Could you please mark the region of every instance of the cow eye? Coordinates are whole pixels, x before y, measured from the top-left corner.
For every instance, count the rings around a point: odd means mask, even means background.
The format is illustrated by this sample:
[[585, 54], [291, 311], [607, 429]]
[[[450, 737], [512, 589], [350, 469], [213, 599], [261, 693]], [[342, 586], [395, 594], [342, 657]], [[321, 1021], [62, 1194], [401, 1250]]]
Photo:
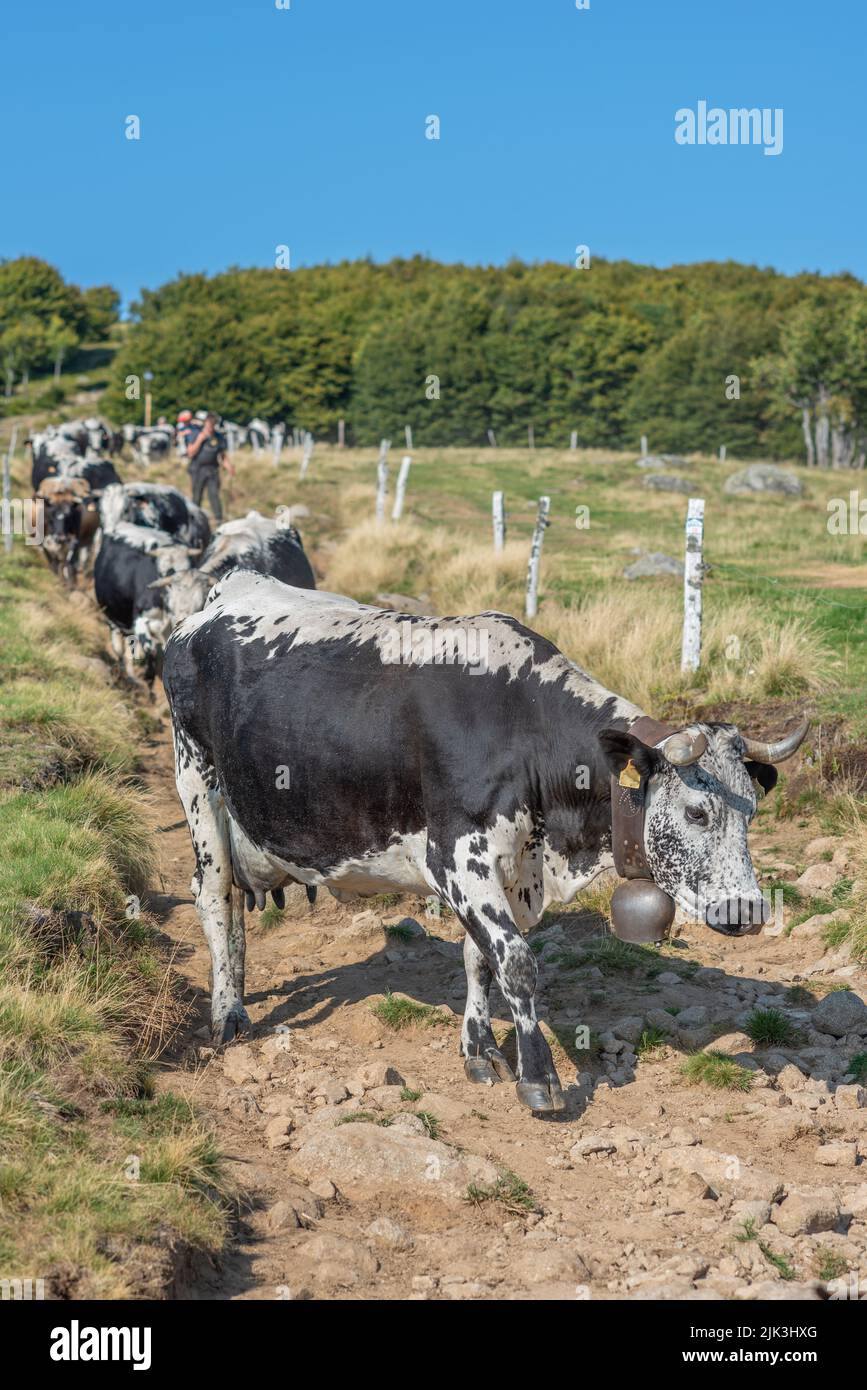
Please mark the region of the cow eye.
[[689, 806], [686, 811], [686, 818], [688, 822], [698, 825], [708, 825], [708, 814], [702, 807]]

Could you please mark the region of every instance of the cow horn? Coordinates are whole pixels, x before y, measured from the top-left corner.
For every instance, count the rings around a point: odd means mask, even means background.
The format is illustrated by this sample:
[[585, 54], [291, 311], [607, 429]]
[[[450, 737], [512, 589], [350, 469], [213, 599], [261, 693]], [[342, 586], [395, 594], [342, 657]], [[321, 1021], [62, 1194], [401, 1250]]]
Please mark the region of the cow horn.
[[688, 730], [683, 730], [668, 737], [662, 745], [662, 751], [668, 762], [678, 767], [683, 767], [695, 763], [705, 751], [707, 747], [707, 739], [703, 732], [692, 733]]
[[200, 555], [202, 552], [202, 547], [195, 548], [187, 547], [187, 552], [188, 556], [192, 557]]
[[161, 589], [166, 587], [171, 584], [175, 576], [171, 575], [160, 577], [148, 584], [148, 587], [152, 589]]
[[801, 745], [809, 729], [809, 719], [804, 715], [794, 729], [778, 740], [771, 742], [754, 740], [742, 734], [746, 757], [765, 764], [775, 764], [791, 757]]

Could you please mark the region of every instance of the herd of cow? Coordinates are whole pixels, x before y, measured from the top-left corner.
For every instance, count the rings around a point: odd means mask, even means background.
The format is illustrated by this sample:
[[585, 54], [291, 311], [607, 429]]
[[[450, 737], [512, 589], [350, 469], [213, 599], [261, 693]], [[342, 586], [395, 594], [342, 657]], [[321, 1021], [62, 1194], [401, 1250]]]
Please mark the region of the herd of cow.
[[122, 482], [111, 459], [100, 455], [118, 448], [118, 437], [97, 419], [47, 429], [30, 437], [33, 498], [43, 506], [43, 548], [50, 564], [71, 586], [92, 575], [96, 600], [108, 620], [113, 650], [133, 680], [141, 673], [151, 688], [171, 629], [183, 618], [201, 608], [212, 584], [236, 565], [275, 576], [288, 584], [314, 588], [316, 583], [297, 530], [291, 526], [289, 509], [280, 509], [275, 522], [252, 510], [246, 517], [223, 524], [212, 534], [206, 513], [172, 486], [142, 481]]
[[[551, 901], [568, 902], [606, 868], [650, 879], [686, 913], [731, 936], [759, 930], [769, 914], [750, 857], [747, 832], [758, 802], [776, 783], [775, 763], [791, 756], [805, 738], [807, 723], [771, 742], [752, 740], [731, 724], [705, 722], [672, 731], [596, 681], [546, 639], [502, 612], [440, 619], [387, 611], [319, 590], [287, 508], [272, 522], [254, 511], [211, 532], [203, 512], [173, 487], [119, 480], [111, 461], [96, 456], [84, 433], [32, 437], [34, 486], [48, 513], [44, 547], [51, 563], [73, 581], [92, 567], [96, 597], [111, 625], [114, 643], [154, 679], [159, 658], [173, 725], [177, 785], [197, 862], [192, 886], [212, 961], [211, 1023], [216, 1042], [226, 1042], [250, 1026], [244, 1007], [244, 909], [264, 906], [267, 893], [281, 906], [287, 884], [326, 888], [340, 899], [392, 891], [438, 896], [464, 927], [467, 998], [460, 1045], [468, 1079], [488, 1084], [515, 1076], [490, 1027], [489, 992], [494, 978], [515, 1022], [518, 1099], [535, 1113], [562, 1111], [565, 1098], [535, 1010], [536, 957], [524, 937]], [[484, 667], [467, 662], [468, 651], [485, 653]]]

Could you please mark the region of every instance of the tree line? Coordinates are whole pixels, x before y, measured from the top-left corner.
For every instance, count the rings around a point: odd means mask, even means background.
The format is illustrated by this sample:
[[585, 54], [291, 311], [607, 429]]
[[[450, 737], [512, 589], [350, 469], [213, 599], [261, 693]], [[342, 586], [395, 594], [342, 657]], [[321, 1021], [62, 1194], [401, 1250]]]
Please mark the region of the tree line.
[[[787, 275], [731, 262], [656, 268], [597, 259], [585, 270], [552, 263], [478, 267], [414, 258], [379, 264], [365, 260], [293, 270], [233, 268], [214, 276], [184, 274], [156, 290], [143, 290], [114, 360], [104, 409], [115, 422], [141, 419], [144, 374], [151, 371], [155, 413], [208, 406], [242, 422], [258, 414], [334, 441], [343, 418], [348, 442], [371, 445], [384, 436], [399, 439], [409, 423], [416, 445], [483, 446], [491, 429], [500, 445], [526, 445], [530, 426], [537, 445], [567, 447], [574, 431], [580, 446], [634, 449], [644, 434], [655, 452], [715, 451], [722, 443], [733, 456], [799, 458], [817, 466], [864, 466], [867, 422], [867, 288], [853, 276]], [[0, 265], [0, 325], [6, 322], [3, 279]]]
[[65, 280], [57, 269], [37, 257], [25, 256], [0, 261], [0, 364], [2, 371], [4, 397], [9, 400], [17, 383], [26, 388], [32, 376], [49, 371], [58, 380], [64, 363], [73, 351], [85, 342], [104, 339], [119, 315], [120, 295], [110, 286], [96, 286], [83, 290]]

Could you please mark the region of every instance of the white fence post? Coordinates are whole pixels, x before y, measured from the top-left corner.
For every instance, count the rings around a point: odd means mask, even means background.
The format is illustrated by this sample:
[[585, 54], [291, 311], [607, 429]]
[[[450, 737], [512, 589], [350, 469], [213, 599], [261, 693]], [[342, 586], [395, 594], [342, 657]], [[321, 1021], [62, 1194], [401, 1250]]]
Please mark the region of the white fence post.
[[494, 552], [501, 552], [504, 547], [506, 529], [504, 499], [504, 493], [500, 491], [494, 491], [492, 501]]
[[534, 428], [531, 423], [528, 427], [528, 447], [530, 451], [534, 451]]
[[313, 437], [311, 432], [307, 432], [304, 437], [302, 457], [299, 473], [299, 479], [304, 479], [309, 465], [313, 455], [314, 445]]
[[646, 435], [641, 435], [641, 455], [643, 458], [648, 456], [648, 441]]
[[376, 520], [379, 524], [384, 521], [389, 468], [387, 461], [387, 452], [381, 451], [377, 466]]
[[684, 579], [684, 614], [681, 670], [685, 672], [696, 671], [700, 667], [703, 569], [702, 558], [704, 514], [705, 501], [700, 498], [689, 498], [686, 522], [686, 545]]
[[726, 445], [724, 444], [719, 447], [719, 461], [723, 464], [726, 460]]
[[492, 448], [496, 448], [497, 446], [496, 436], [494, 430], [489, 428], [487, 431], [487, 435], [489, 444]]
[[525, 615], [529, 618], [535, 617], [537, 612], [537, 598], [541, 555], [544, 532], [549, 523], [548, 518], [551, 499], [547, 496], [541, 496], [539, 500], [538, 512], [532, 540], [528, 569], [525, 608]]
[[342, 417], [338, 422], [338, 447], [342, 448], [345, 447], [345, 421]]
[[279, 464], [280, 454], [282, 450], [284, 441], [284, 436], [282, 432], [275, 430], [272, 435], [272, 461], [275, 467]]
[[405, 427], [405, 441], [407, 450], [411, 452], [413, 447], [412, 430], [411, 425], [407, 424]]
[[577, 451], [578, 435], [577, 430], [571, 432], [570, 443], [570, 451]]
[[409, 472], [412, 460], [408, 453], [402, 459], [397, 478], [395, 498], [392, 514], [392, 520], [397, 522], [401, 518]]
[[2, 514], [4, 537], [4, 549], [7, 554], [11, 553], [13, 542], [11, 507], [11, 461], [13, 445], [11, 441], [9, 448], [3, 457], [2, 474]]

